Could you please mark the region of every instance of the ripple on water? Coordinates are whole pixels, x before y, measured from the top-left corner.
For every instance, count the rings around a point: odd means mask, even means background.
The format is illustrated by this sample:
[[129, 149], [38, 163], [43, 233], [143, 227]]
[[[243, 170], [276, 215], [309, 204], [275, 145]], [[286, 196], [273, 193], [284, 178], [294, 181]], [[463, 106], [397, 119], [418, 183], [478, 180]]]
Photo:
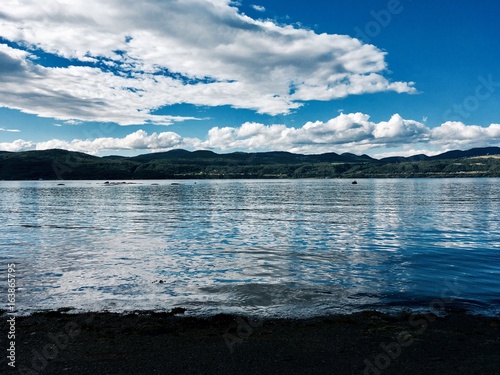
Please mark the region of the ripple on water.
[[[500, 186], [498, 179], [396, 179], [392, 180], [359, 180], [355, 187], [344, 180], [186, 181], [174, 186], [171, 181], [137, 181], [132, 185], [107, 186], [94, 181], [65, 181], [65, 186], [55, 186], [55, 181], [0, 182], [0, 214], [5, 221], [0, 236], [0, 261], [18, 263], [20, 309], [26, 311], [72, 306], [79, 309], [127, 311], [141, 309], [167, 309], [182, 305], [197, 313], [234, 312], [272, 316], [302, 316], [367, 309], [428, 308], [430, 302], [446, 293], [449, 308], [463, 307], [479, 312], [492, 314], [500, 311]], [[0, 274], [0, 280], [5, 286], [5, 274]]]

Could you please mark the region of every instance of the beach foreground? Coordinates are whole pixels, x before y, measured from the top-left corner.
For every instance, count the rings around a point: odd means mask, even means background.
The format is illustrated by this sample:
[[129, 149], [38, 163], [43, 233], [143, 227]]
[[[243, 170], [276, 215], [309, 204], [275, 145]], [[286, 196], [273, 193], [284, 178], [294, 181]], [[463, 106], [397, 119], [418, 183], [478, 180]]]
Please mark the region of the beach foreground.
[[[258, 374], [500, 374], [500, 318], [471, 316], [463, 312], [454, 312], [441, 319], [431, 314], [423, 315], [401, 314], [396, 317], [374, 312], [299, 320], [288, 319], [260, 320], [228, 315], [218, 315], [208, 318], [193, 318], [182, 315], [183, 308], [166, 313], [140, 312], [124, 315], [103, 312], [94, 314], [71, 314], [64, 311], [39, 313], [26, 317], [17, 317], [15, 327], [15, 370], [8, 366], [9, 359], [4, 356], [1, 361], [2, 373], [39, 374]], [[8, 316], [4, 314], [0, 325], [3, 337], [9, 330]]]

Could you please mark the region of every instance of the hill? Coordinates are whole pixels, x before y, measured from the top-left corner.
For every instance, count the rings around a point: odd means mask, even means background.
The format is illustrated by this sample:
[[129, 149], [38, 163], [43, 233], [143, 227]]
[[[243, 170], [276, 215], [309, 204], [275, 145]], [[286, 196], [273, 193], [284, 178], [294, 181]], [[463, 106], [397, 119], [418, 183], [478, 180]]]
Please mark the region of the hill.
[[465, 176], [486, 177], [500, 177], [500, 159], [491, 156], [500, 156], [500, 147], [487, 147], [461, 151], [451, 151], [435, 156], [417, 155], [409, 157], [392, 157], [378, 160], [366, 155], [328, 153], [313, 155], [305, 155], [286, 152], [272, 152], [250, 153], [239, 152], [220, 154], [205, 150], [196, 151], [178, 150], [127, 157], [118, 156], [98, 157], [82, 153], [56, 149], [39, 151], [13, 152], [0, 152], [0, 180], [77, 179], [102, 180], [125, 179], [248, 178], [352, 178], [375, 177], [383, 178], [394, 177], [461, 177]]

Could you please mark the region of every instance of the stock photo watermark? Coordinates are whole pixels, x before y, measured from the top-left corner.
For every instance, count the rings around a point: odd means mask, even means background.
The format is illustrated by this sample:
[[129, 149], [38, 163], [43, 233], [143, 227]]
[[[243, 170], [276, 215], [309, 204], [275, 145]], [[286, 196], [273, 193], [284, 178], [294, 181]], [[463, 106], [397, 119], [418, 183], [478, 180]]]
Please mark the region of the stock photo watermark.
[[[32, 355], [29, 368], [25, 365], [18, 365], [17, 356], [17, 345], [16, 341], [17, 333], [16, 323], [17, 315], [17, 275], [18, 267], [14, 262], [7, 264], [7, 323], [8, 330], [6, 335], [7, 337], [7, 366], [13, 369], [17, 369], [19, 374], [28, 375], [36, 375], [45, 370], [51, 360], [55, 359], [61, 351], [65, 350], [71, 342], [80, 334], [82, 327], [74, 321], [69, 322], [63, 327], [62, 331], [47, 334], [48, 343], [38, 350], [34, 348], [32, 350]], [[92, 314], [85, 322], [90, 323], [94, 317]]]
[[[82, 331], [82, 326], [75, 321], [70, 321], [60, 331], [53, 333], [52, 332], [47, 334], [47, 343], [42, 347], [37, 349], [33, 348], [31, 352], [31, 359], [29, 363], [30, 367], [20, 366], [19, 370], [19, 374], [24, 375], [37, 375], [46, 369], [51, 361], [57, 358], [59, 354], [63, 351], [79, 336]], [[93, 321], [95, 314], [91, 314], [85, 321], [86, 325]]]
[[263, 325], [263, 319], [259, 318], [248, 319], [244, 319], [241, 317], [237, 317], [236, 322], [238, 323], [236, 329], [233, 333], [230, 334], [231, 328], [227, 329], [223, 336], [225, 342], [231, 354], [236, 350], [234, 348], [236, 344], [242, 344], [253, 334], [255, 329]]
[[[15, 263], [9, 263], [7, 266], [7, 298], [6, 309], [7, 329], [6, 336], [7, 340], [5, 350], [7, 359], [6, 366], [23, 375], [37, 375], [46, 369], [52, 359], [53, 361], [63, 351], [77, 338], [82, 331], [82, 326], [75, 321], [68, 322], [60, 331], [47, 333], [47, 343], [39, 348], [32, 348], [31, 353], [31, 359], [25, 363], [18, 361], [17, 356], [18, 345], [16, 340], [18, 336], [17, 327], [18, 310], [17, 305], [18, 301], [17, 296], [19, 266]], [[95, 314], [91, 314], [83, 323], [88, 324], [92, 322]], [[2, 360], [5, 361], [5, 356]]]
[[[377, 11], [371, 9], [370, 14], [372, 19], [365, 24], [362, 28], [358, 26], [354, 28], [355, 33], [354, 37], [366, 43], [370, 43], [372, 39], [380, 35], [383, 30], [387, 28], [394, 18], [396, 16], [402, 13], [405, 9], [401, 0], [389, 0], [385, 8]], [[406, 0], [406, 2], [410, 2], [413, 0]]]
[[7, 363], [9, 367], [14, 368], [16, 367], [16, 318], [17, 314], [16, 301], [16, 263], [11, 263], [7, 265], [7, 281], [8, 287], [7, 292], [7, 321], [8, 325], [7, 342], [8, 347], [7, 350]]
[[451, 303], [458, 298], [463, 290], [457, 285], [455, 280], [454, 284], [447, 282], [445, 284], [446, 288], [442, 291], [440, 298], [433, 299], [429, 305], [430, 314], [420, 315], [411, 314], [408, 320], [410, 326], [417, 329], [413, 334], [407, 331], [402, 331], [396, 336], [395, 340], [389, 343], [382, 342], [380, 345], [381, 351], [376, 355], [364, 360], [365, 367], [362, 375], [380, 375], [395, 361], [400, 357], [404, 350], [412, 345], [415, 340], [415, 336], [419, 336], [425, 332], [431, 323], [435, 321], [439, 315], [443, 314], [447, 304]]
[[481, 105], [481, 103], [491, 98], [494, 93], [500, 86], [500, 81], [496, 81], [490, 73], [487, 78], [480, 76], [477, 78], [478, 84], [472, 94], [466, 97], [459, 103], [454, 103], [450, 109], [446, 110], [443, 114], [443, 119], [446, 121], [461, 120], [469, 118], [471, 114], [479, 109]]

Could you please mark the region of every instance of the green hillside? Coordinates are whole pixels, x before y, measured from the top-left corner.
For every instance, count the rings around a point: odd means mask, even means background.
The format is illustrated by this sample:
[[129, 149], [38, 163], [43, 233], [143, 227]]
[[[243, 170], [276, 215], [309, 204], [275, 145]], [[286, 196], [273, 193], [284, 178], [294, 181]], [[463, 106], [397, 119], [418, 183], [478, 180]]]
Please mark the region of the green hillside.
[[242, 153], [218, 154], [211, 151], [198, 151], [174, 150], [167, 152], [146, 154], [134, 157], [122, 157], [118, 156], [98, 157], [76, 152], [55, 149], [51, 150], [19, 152], [0, 152], [0, 180], [77, 179], [101, 180], [128, 179], [183, 179], [192, 178], [199, 179], [222, 178], [353, 178], [438, 177], [500, 177], [500, 147], [490, 147], [461, 151], [452, 151], [431, 157], [420, 155], [409, 157], [394, 157], [378, 160], [365, 155], [359, 156], [348, 153], [341, 154], [331, 153], [316, 155], [303, 155], [283, 152]]

